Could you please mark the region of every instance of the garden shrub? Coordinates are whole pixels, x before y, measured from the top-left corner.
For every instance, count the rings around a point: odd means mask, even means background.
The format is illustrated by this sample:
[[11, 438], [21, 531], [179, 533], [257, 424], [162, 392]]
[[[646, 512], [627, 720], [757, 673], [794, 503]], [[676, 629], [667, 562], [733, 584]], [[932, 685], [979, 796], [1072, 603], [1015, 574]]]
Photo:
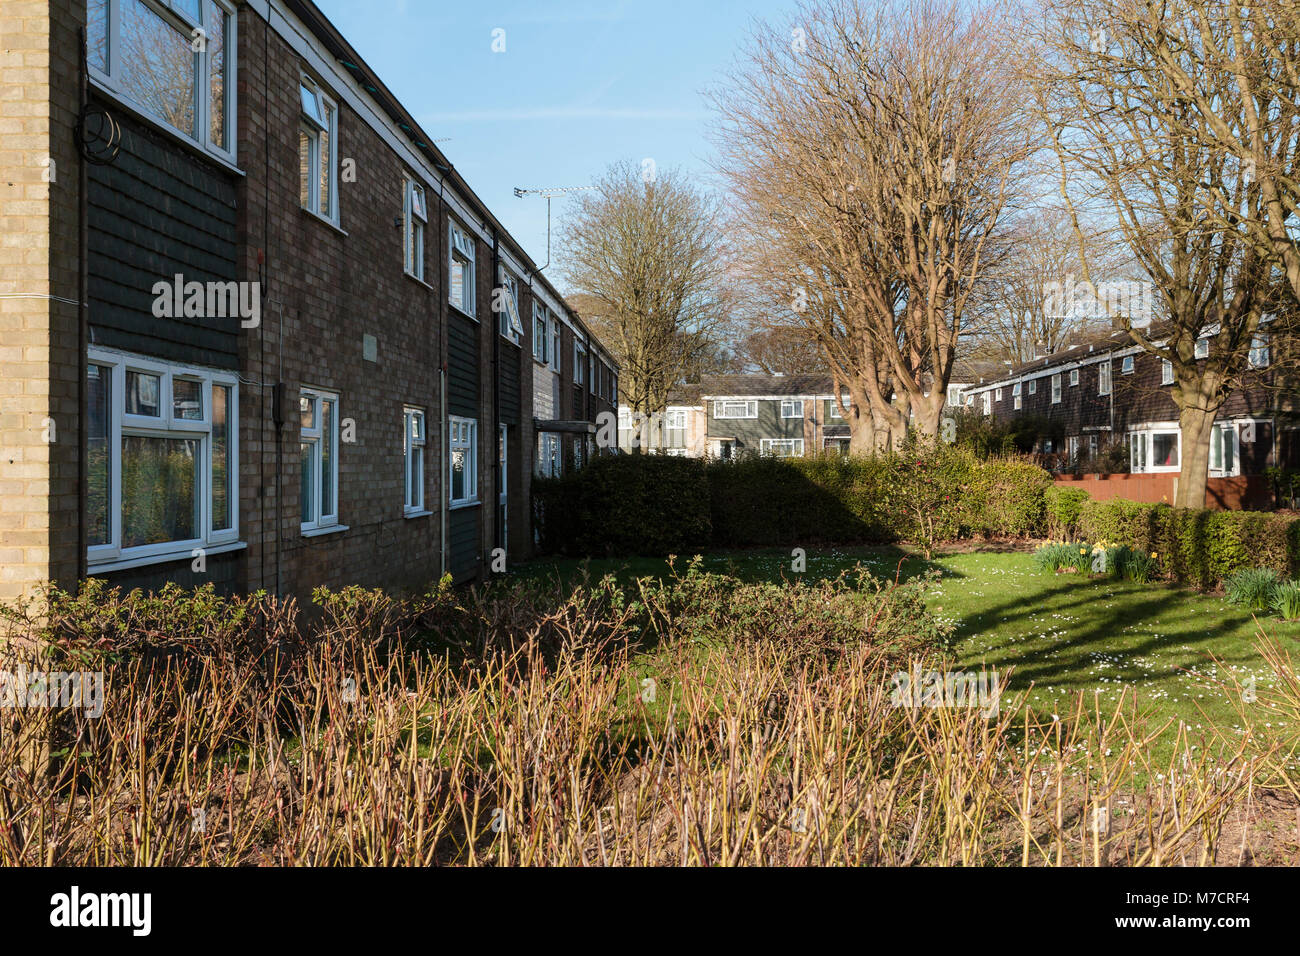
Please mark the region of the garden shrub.
[[1050, 536], [1064, 539], [1078, 536], [1081, 513], [1086, 502], [1092, 500], [1085, 489], [1056, 485], [1052, 485], [1046, 488], [1044, 495], [1044, 504], [1047, 532]]
[[1300, 619], [1300, 581], [1291, 580], [1279, 583], [1274, 590], [1274, 597], [1272, 606], [1285, 620], [1295, 620]]

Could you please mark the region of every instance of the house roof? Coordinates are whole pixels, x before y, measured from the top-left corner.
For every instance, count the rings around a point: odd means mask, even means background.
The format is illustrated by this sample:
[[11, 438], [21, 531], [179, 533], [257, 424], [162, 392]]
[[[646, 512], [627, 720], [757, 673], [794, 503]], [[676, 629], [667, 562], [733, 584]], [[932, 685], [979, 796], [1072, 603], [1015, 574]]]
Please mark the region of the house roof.
[[744, 374], [702, 376], [699, 387], [701, 395], [710, 397], [729, 396], [761, 396], [826, 395], [833, 394], [833, 378], [829, 375], [807, 374], [792, 375]]

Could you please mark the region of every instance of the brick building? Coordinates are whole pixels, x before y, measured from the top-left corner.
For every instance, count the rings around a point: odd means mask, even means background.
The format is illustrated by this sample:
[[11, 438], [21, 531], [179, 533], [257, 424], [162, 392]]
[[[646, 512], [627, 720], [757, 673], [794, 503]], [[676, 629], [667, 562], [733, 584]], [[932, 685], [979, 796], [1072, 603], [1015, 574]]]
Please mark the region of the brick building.
[[304, 595], [317, 584], [419, 586], [447, 571], [466, 581], [532, 553], [530, 481], [553, 434], [572, 465], [594, 452], [595, 421], [613, 408], [618, 365], [410, 115], [313, 3], [302, 0], [14, 0], [0, 17], [0, 156], [8, 173], [0, 184], [0, 443], [0, 598], [51, 578], [67, 585], [88, 574], [133, 586], [214, 581], [222, 588]]
[[[1118, 331], [1009, 370], [1005, 375], [964, 390], [966, 408], [1005, 423], [1019, 418], [1036, 432], [1035, 451], [1048, 457], [1061, 470], [1105, 471], [1126, 470], [1135, 474], [1177, 474], [1181, 471], [1182, 441], [1177, 408], [1170, 395], [1174, 379], [1172, 366], [1138, 346], [1127, 332]], [[1211, 479], [1261, 475], [1270, 466], [1293, 468], [1300, 464], [1294, 391], [1288, 387], [1274, 355], [1275, 347], [1266, 333], [1256, 338], [1241, 386], [1231, 394], [1217, 414], [1210, 455]], [[1198, 358], [1207, 358], [1214, 347], [1214, 336], [1207, 334], [1195, 347]], [[1159, 341], [1159, 328], [1149, 331]]]

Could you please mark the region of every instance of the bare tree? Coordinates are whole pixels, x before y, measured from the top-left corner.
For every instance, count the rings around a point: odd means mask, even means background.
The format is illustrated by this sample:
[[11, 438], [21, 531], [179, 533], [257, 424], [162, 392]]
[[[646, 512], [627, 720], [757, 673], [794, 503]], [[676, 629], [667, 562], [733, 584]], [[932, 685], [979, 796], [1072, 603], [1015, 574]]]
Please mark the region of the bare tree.
[[870, 451], [882, 432], [899, 438], [913, 417], [921, 433], [935, 436], [969, 298], [990, 263], [991, 239], [1019, 187], [1020, 164], [1029, 151], [1023, 59], [1006, 16], [986, 5], [930, 0], [809, 0], [783, 29], [760, 24], [730, 82], [711, 95], [718, 114], [719, 169], [731, 188], [745, 237], [751, 280], [801, 322], [822, 349], [836, 382], [848, 391], [853, 452]]
[[790, 375], [814, 372], [826, 364], [818, 345], [803, 327], [756, 327], [741, 339], [737, 347], [737, 357], [739, 362], [768, 375], [782, 374]]
[[591, 193], [583, 193], [561, 228], [559, 266], [577, 301], [585, 304], [587, 319], [621, 364], [620, 387], [622, 400], [645, 419], [665, 408], [669, 390], [710, 359], [717, 346], [715, 332], [727, 318], [726, 261], [723, 221], [718, 202], [674, 170], [654, 172], [624, 161], [610, 167]]
[[[1098, 309], [1061, 307], [1060, 288], [1081, 274], [1078, 246], [1067, 214], [1060, 208], [1044, 207], [1017, 218], [1004, 240], [1009, 250], [979, 285], [969, 307], [972, 337], [985, 347], [984, 355], [1017, 366], [1060, 350], [1110, 327], [1109, 319]], [[1108, 275], [1119, 275], [1124, 264], [1116, 259], [1096, 267]]]
[[[1176, 505], [1203, 507], [1213, 423], [1219, 408], [1246, 375], [1265, 311], [1277, 305], [1270, 259], [1251, 238], [1268, 219], [1265, 193], [1238, 157], [1217, 142], [1209, 119], [1189, 101], [1204, 97], [1230, 129], [1249, 129], [1253, 121], [1228, 71], [1209, 68], [1203, 50], [1226, 41], [1232, 24], [1216, 15], [1221, 0], [1049, 0], [1040, 94], [1059, 160], [1061, 195], [1073, 213], [1102, 206], [1116, 223], [1115, 233], [1151, 282], [1164, 321], [1148, 328], [1123, 307], [1112, 309], [1115, 322], [1129, 331], [1139, 346], [1173, 365], [1172, 399], [1178, 407], [1183, 449]], [[1093, 287], [1089, 264], [1097, 245], [1083, 228], [1076, 228], [1084, 284]], [[1209, 358], [1195, 358], [1197, 341], [1212, 334]]]

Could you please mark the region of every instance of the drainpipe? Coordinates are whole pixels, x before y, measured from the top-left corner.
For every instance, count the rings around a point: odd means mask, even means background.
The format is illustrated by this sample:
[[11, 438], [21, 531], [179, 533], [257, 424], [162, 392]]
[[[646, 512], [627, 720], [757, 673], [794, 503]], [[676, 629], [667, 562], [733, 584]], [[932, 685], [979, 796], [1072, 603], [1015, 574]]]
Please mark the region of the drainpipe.
[[[501, 468], [501, 456], [498, 448], [500, 433], [500, 316], [490, 309], [493, 319], [493, 326], [490, 332], [493, 344], [492, 353], [492, 409], [493, 419], [489, 447], [492, 453], [494, 479], [491, 489], [491, 513], [494, 518], [492, 525], [494, 532], [494, 547], [502, 546], [501, 512], [500, 497], [503, 479]], [[493, 295], [501, 280], [501, 264], [497, 229], [493, 226], [493, 265], [492, 269]]]

